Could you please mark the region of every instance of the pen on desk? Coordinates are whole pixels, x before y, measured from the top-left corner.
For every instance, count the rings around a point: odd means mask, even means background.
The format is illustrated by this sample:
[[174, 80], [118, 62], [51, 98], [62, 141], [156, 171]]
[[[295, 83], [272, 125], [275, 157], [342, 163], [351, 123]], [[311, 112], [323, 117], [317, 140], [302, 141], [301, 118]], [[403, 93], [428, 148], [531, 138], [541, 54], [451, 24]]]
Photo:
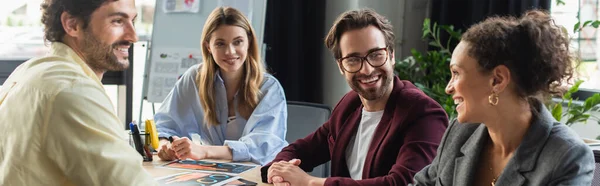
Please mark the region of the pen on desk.
[[137, 126], [134, 122], [131, 122], [130, 125], [130, 129], [132, 133], [132, 137], [134, 142], [135, 149], [140, 153], [140, 155], [144, 156], [145, 153], [143, 149], [143, 145], [141, 141], [140, 134], [139, 130]]

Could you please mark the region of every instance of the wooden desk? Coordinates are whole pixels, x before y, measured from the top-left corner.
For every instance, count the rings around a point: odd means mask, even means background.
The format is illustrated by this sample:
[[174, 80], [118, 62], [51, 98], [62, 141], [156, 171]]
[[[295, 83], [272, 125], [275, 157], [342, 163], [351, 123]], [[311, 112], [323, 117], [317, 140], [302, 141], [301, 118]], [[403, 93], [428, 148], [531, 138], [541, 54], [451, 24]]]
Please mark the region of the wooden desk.
[[[144, 161], [143, 166], [154, 178], [162, 177], [178, 173], [185, 172], [189, 172], [189, 171], [177, 169], [162, 168], [154, 167], [167, 163], [167, 161], [161, 161], [159, 157], [156, 155], [154, 155], [153, 160], [153, 162], [145, 162]], [[260, 166], [245, 172], [239, 175], [241, 177], [247, 180], [257, 183], [258, 186], [266, 186], [271, 185], [273, 184], [268, 184], [262, 183], [260, 172]], [[207, 161], [224, 162], [228, 162], [230, 161], [216, 160], [208, 160]], [[253, 163], [249, 163], [247, 164], [251, 164]]]

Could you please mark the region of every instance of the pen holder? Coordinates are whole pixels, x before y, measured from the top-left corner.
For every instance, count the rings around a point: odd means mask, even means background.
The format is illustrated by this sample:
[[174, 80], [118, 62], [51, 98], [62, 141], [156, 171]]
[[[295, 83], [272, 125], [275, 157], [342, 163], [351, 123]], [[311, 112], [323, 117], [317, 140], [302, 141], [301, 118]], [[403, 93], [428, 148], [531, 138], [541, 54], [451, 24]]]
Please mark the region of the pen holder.
[[[149, 134], [147, 133], [142, 133], [138, 135], [140, 136], [142, 143], [143, 141], [144, 145], [148, 145], [149, 143], [149, 141], [147, 141]], [[129, 143], [130, 145], [135, 148], [134, 144], [133, 135], [129, 130], [128, 135], [129, 133], [129, 139], [128, 137]]]
[[134, 136], [130, 131], [129, 134], [129, 143], [133, 148], [137, 150], [136, 144], [134, 139], [135, 137], [139, 137], [140, 141], [142, 142], [142, 146], [143, 152], [140, 152], [138, 151], [143, 158], [143, 161], [152, 161], [152, 150], [153, 150], [150, 144], [150, 140], [149, 136], [150, 134], [143, 132], [145, 133], [140, 133], [139, 136]]

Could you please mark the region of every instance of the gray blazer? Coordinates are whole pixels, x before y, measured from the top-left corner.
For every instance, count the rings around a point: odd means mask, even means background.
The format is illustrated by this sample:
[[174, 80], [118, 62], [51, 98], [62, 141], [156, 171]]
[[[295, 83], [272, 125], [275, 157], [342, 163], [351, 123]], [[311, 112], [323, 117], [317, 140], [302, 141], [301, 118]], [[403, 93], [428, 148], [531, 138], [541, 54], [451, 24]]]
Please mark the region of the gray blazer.
[[[523, 185], [545, 186], [552, 185], [591, 185], [595, 163], [592, 151], [570, 128], [557, 122], [543, 105], [537, 102], [536, 106], [541, 113], [533, 114], [536, 119], [527, 131], [522, 142], [516, 150], [497, 180], [496, 185], [518, 186]], [[446, 131], [438, 149], [437, 154], [432, 163], [416, 174], [414, 178], [414, 185], [433, 185], [440, 186], [444, 185], [465, 186], [471, 185], [475, 178], [481, 150], [489, 138], [487, 127], [482, 124], [460, 124], [455, 120]]]

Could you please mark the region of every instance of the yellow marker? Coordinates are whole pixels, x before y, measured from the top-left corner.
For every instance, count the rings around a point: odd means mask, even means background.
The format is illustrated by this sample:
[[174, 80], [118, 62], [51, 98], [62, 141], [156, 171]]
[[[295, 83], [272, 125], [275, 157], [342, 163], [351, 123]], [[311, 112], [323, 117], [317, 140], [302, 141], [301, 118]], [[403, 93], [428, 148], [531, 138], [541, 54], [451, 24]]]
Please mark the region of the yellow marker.
[[146, 128], [146, 133], [150, 135], [148, 137], [151, 139], [149, 140], [151, 145], [154, 149], [158, 149], [159, 145], [159, 141], [157, 132], [156, 127], [153, 121], [154, 120], [146, 120], [145, 122]]

